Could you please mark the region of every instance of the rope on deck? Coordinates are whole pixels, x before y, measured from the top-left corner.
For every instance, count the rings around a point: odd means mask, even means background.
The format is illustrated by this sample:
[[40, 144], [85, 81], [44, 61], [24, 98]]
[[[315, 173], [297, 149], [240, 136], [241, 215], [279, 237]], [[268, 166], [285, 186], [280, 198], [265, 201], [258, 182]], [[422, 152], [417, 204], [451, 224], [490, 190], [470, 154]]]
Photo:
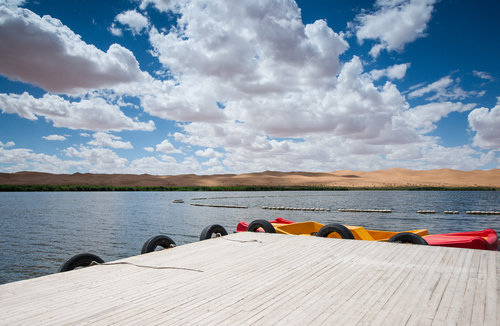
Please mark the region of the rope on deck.
[[241, 240], [233, 239], [229, 239], [225, 237], [220, 237], [223, 239], [229, 241], [237, 242], [242, 243], [246, 243], [253, 242], [262, 243], [262, 241], [256, 239], [250, 240]]
[[188, 268], [181, 267], [163, 266], [155, 266], [141, 265], [128, 262], [116, 262], [104, 263], [100, 263], [93, 261], [90, 265], [90, 266], [97, 265], [130, 265], [141, 268], [145, 268], [163, 270], [167, 269], [182, 270], [198, 272], [203, 272], [203, 270]]

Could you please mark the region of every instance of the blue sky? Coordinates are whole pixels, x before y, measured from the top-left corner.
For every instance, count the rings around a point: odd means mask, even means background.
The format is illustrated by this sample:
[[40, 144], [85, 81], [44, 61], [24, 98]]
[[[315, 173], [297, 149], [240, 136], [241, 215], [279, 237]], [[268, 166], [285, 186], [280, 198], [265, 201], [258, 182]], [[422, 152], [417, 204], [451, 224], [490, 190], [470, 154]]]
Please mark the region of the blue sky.
[[495, 16], [500, 10], [499, 1], [418, 0], [338, 1], [314, 0], [289, 1], [285, 0], [214, 0], [32, 1], [0, 0], [0, 172], [35, 171], [57, 173], [123, 173], [167, 175], [191, 173], [202, 174], [258, 172], [268, 170], [297, 171], [375, 170], [399, 167], [421, 170], [443, 168], [466, 170], [500, 168], [500, 62], [500, 22]]

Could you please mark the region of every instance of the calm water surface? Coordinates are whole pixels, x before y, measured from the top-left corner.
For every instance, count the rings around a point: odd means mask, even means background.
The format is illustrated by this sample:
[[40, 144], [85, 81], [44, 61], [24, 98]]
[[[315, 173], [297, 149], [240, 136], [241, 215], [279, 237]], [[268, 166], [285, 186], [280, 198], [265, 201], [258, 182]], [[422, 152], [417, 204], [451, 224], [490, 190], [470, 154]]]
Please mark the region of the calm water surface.
[[[297, 221], [313, 220], [324, 224], [334, 222], [397, 231], [426, 228], [432, 233], [457, 232], [492, 228], [500, 232], [500, 216], [480, 215], [465, 215], [466, 210], [500, 210], [500, 192], [488, 191], [345, 191], [295, 192], [78, 192], [0, 193], [0, 284], [54, 273], [71, 256], [84, 252], [95, 253], [106, 261], [110, 261], [139, 254], [143, 243], [152, 236], [162, 234], [170, 236], [179, 245], [198, 241], [200, 232], [207, 224], [219, 223], [231, 232], [240, 220], [270, 219], [281, 217]], [[330, 208], [332, 212], [314, 212], [263, 210], [261, 206], [317, 207]], [[338, 208], [392, 209], [393, 213], [347, 213], [337, 212]], [[193, 206], [189, 203], [236, 205], [248, 206], [248, 209], [202, 207]], [[417, 210], [437, 210], [437, 214], [427, 215], [417, 214]], [[443, 210], [459, 210], [459, 215], [444, 215]], [[175, 199], [183, 199], [185, 203], [171, 203]]]

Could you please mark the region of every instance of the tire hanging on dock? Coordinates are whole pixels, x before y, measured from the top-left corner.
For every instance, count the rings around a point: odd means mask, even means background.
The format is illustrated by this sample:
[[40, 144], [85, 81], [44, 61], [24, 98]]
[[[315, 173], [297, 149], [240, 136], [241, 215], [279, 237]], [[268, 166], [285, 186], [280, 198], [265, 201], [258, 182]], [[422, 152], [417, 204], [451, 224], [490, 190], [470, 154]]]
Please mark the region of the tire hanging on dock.
[[72, 257], [68, 260], [59, 268], [58, 272], [64, 272], [68, 271], [73, 270], [79, 267], [86, 267], [90, 266], [94, 263], [98, 263], [101, 264], [105, 261], [98, 256], [90, 253], [81, 253], [83, 254], [78, 254]]
[[427, 241], [422, 237], [416, 234], [408, 232], [403, 232], [395, 235], [391, 237], [388, 241], [388, 242], [397, 243], [406, 243], [420, 245], [428, 245]]
[[216, 224], [212, 224], [205, 227], [202, 231], [200, 235], [200, 241], [204, 240], [211, 239], [213, 235], [219, 235], [223, 236], [228, 235], [228, 233], [225, 228], [220, 225]]
[[333, 224], [328, 224], [324, 226], [317, 232], [316, 236], [319, 237], [328, 237], [331, 233], [335, 233], [339, 234], [342, 239], [355, 239], [353, 234], [352, 233], [348, 228], [343, 225], [335, 223], [331, 223]]
[[170, 237], [163, 235], [159, 235], [152, 237], [145, 242], [140, 253], [143, 254], [155, 251], [155, 249], [159, 246], [163, 247], [164, 249], [168, 249], [176, 246], [175, 242]]
[[274, 227], [269, 221], [265, 220], [256, 220], [252, 222], [251, 222], [248, 227], [247, 230], [249, 232], [257, 232], [258, 229], [261, 228], [267, 233], [275, 233], [275, 231]]

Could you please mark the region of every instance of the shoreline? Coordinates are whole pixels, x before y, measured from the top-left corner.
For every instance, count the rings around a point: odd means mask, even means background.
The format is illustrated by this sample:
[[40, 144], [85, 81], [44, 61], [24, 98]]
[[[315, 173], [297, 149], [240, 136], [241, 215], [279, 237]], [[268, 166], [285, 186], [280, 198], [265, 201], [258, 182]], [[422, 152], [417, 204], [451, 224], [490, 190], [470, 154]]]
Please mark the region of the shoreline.
[[266, 186], [193, 186], [171, 187], [147, 187], [142, 186], [134, 187], [123, 186], [75, 185], [0, 185], [0, 192], [82, 192], [105, 191], [111, 192], [116, 191], [180, 191], [211, 191], [215, 192], [230, 191], [244, 191], [248, 192], [255, 191], [498, 191], [500, 188], [490, 187], [459, 187], [419, 186], [397, 187], [330, 187], [298, 186], [294, 187]]

